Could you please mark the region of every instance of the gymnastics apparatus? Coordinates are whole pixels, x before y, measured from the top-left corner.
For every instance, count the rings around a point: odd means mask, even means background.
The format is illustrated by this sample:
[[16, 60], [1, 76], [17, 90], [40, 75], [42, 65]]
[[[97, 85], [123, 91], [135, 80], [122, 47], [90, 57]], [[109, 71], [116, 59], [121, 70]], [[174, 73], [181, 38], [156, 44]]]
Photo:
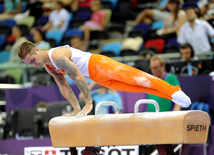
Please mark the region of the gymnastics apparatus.
[[[77, 155], [76, 147], [86, 147], [84, 155], [98, 154], [99, 150], [94, 146], [105, 146], [128, 145], [155, 145], [158, 151], [159, 155], [174, 155], [172, 144], [182, 144], [181, 155], [187, 155], [189, 144], [203, 144], [207, 142], [208, 131], [210, 123], [210, 119], [208, 114], [202, 111], [196, 110], [159, 112], [159, 107], [156, 101], [146, 99], [137, 101], [134, 108], [134, 114], [130, 113], [118, 114], [119, 110], [116, 103], [106, 101], [98, 103], [95, 109], [95, 115], [89, 115], [84, 117], [78, 118], [74, 116], [61, 116], [50, 119], [49, 128], [53, 147], [69, 147], [71, 155]], [[156, 112], [147, 112], [139, 113], [138, 110], [139, 105], [147, 103], [155, 104]], [[103, 105], [110, 105], [114, 106], [116, 110], [116, 114], [99, 114], [99, 108]]]

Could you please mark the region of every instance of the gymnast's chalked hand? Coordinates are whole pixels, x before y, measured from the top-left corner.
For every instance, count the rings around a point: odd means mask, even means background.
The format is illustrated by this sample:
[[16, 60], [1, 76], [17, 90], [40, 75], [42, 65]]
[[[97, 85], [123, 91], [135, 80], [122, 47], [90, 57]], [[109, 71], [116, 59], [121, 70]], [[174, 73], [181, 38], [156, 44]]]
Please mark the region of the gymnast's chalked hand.
[[75, 116], [80, 112], [78, 111], [73, 111], [72, 113], [68, 113], [61, 116]]
[[78, 118], [85, 116], [92, 110], [93, 105], [91, 104], [86, 104], [83, 108], [76, 116]]

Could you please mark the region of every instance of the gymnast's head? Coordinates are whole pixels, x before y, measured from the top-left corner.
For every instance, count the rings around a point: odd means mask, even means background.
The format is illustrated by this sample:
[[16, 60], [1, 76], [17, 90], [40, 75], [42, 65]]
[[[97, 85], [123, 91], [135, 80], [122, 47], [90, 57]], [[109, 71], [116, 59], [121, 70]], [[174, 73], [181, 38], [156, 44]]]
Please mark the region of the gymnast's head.
[[17, 52], [18, 56], [22, 59], [22, 61], [35, 67], [40, 67], [44, 65], [45, 61], [45, 55], [46, 55], [44, 51], [40, 50], [36, 45], [29, 41], [26, 41], [24, 42], [18, 47]]

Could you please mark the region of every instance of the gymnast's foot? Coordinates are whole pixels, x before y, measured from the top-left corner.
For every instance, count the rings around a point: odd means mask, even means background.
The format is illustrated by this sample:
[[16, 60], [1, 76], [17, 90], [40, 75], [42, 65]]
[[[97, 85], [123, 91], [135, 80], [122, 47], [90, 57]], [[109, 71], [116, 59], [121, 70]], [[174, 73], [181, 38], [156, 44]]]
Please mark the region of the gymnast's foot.
[[182, 107], [189, 107], [191, 103], [191, 101], [189, 97], [182, 91], [180, 91], [182, 90], [178, 91], [173, 94], [172, 95], [172, 99], [173, 97], [172, 101], [177, 104], [181, 106]]

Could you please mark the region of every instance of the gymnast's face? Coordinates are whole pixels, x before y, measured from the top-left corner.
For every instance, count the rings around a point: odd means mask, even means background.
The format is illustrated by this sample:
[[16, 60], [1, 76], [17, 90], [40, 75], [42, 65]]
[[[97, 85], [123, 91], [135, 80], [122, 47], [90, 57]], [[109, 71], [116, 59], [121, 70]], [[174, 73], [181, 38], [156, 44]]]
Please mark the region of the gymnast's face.
[[151, 60], [150, 63], [150, 68], [153, 75], [159, 78], [161, 78], [163, 75], [165, 71], [165, 65], [162, 64], [162, 66], [159, 60]]
[[35, 67], [42, 67], [44, 64], [44, 58], [43, 58], [41, 53], [43, 52], [37, 47], [34, 47], [36, 48], [32, 50], [35, 50], [35, 52], [31, 54], [29, 52], [26, 56], [24, 60], [23, 58], [23, 62], [26, 62], [24, 63], [29, 64]]

